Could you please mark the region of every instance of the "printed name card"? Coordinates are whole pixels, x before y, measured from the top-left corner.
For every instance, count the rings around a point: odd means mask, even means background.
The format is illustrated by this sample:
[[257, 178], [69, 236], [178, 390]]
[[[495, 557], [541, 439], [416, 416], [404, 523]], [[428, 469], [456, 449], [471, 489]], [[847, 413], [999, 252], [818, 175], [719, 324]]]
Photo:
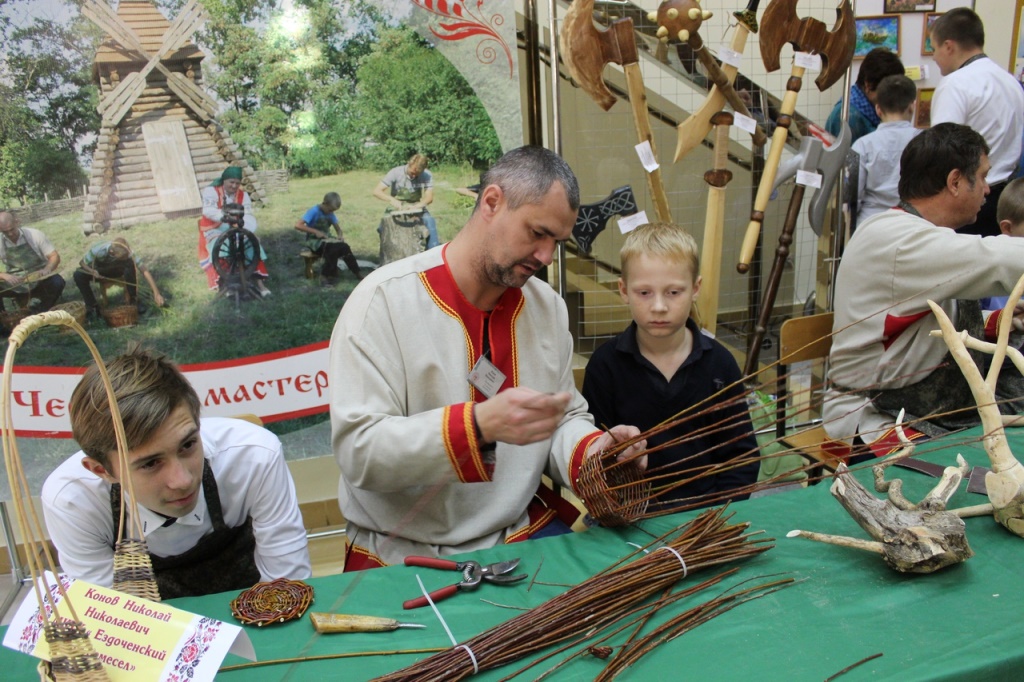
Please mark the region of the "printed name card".
[[734, 122], [734, 126], [750, 134], [754, 134], [756, 132], [757, 122], [754, 118], [735, 112], [733, 113]]
[[645, 211], [642, 210], [630, 216], [621, 217], [617, 223], [621, 233], [625, 234], [641, 226], [650, 222], [647, 217]]
[[647, 139], [641, 143], [634, 146], [642, 165], [646, 171], [650, 173], [659, 168], [659, 165], [656, 159], [651, 144]]
[[794, 52], [794, 64], [809, 71], [820, 72], [822, 68], [822, 60], [820, 54], [816, 53]]
[[717, 55], [724, 65], [740, 68], [742, 57], [741, 53], [727, 46], [723, 45], [719, 47]]
[[[105, 588], [99, 587], [61, 575], [61, 580], [78, 616], [89, 632], [92, 644], [111, 680], [135, 681], [140, 680], [213, 680], [224, 657], [229, 652], [251, 660], [257, 659], [251, 641], [240, 627]], [[42, 631], [43, 624], [34, 592], [30, 592], [14, 616], [3, 640], [3, 646], [49, 661], [49, 649]], [[47, 572], [46, 578], [60, 614], [70, 617], [70, 612], [65, 609], [53, 575]]]
[[816, 172], [801, 170], [797, 170], [795, 182], [800, 185], [817, 189], [821, 187], [823, 179], [822, 175]]

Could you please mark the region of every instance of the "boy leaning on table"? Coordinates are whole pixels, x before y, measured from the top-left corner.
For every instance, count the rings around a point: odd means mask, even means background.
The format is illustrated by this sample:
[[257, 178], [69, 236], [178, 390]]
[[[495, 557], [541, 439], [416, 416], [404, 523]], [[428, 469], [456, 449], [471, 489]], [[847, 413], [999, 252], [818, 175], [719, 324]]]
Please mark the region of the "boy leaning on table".
[[[142, 526], [162, 599], [245, 589], [258, 582], [279, 578], [306, 579], [312, 575], [306, 537], [294, 487], [277, 437], [261, 427], [239, 419], [211, 418], [199, 419], [200, 402], [196, 392], [176, 366], [155, 352], [134, 348], [106, 364], [127, 437], [128, 462]], [[102, 586], [111, 586], [119, 512], [120, 486], [124, 472], [119, 470], [115, 432], [104, 385], [95, 364], [88, 369], [72, 395], [69, 407], [73, 435], [82, 449], [66, 460], [45, 480], [41, 497], [47, 529], [58, 551], [62, 570], [75, 578]]]

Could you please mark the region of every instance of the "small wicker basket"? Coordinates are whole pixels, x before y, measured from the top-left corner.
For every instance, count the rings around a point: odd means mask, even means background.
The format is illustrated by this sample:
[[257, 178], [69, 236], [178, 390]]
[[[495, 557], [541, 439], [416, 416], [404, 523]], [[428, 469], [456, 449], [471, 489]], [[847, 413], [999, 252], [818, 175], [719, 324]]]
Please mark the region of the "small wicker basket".
[[613, 463], [606, 468], [602, 461], [603, 454], [587, 457], [580, 471], [577, 486], [581, 499], [591, 516], [606, 527], [616, 527], [628, 525], [636, 521], [646, 511], [651, 492], [651, 482], [644, 479], [644, 473], [635, 462]]
[[138, 311], [135, 305], [119, 305], [101, 309], [101, 314], [109, 327], [115, 328], [136, 325], [138, 321]]
[[[71, 315], [78, 324], [84, 326], [86, 322], [86, 308], [84, 303], [79, 301], [72, 301], [54, 306], [51, 310], [59, 310], [64, 311]], [[67, 326], [58, 326], [59, 332], [65, 334], [74, 333], [74, 330]]]

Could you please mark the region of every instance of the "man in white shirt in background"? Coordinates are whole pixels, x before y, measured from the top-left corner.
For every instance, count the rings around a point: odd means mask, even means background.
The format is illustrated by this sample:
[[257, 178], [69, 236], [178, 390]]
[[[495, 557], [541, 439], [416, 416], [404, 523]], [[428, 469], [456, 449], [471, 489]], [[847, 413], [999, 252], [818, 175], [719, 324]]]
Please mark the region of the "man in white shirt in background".
[[988, 178], [991, 191], [975, 222], [959, 229], [958, 233], [991, 236], [1001, 234], [995, 215], [999, 197], [1020, 162], [1024, 127], [1024, 90], [1011, 74], [984, 54], [984, 26], [979, 16], [968, 8], [956, 8], [940, 16], [932, 26], [931, 33], [935, 61], [943, 76], [933, 96], [930, 115], [931, 125], [947, 122], [968, 125], [982, 135], [990, 149], [989, 158], [992, 166]]

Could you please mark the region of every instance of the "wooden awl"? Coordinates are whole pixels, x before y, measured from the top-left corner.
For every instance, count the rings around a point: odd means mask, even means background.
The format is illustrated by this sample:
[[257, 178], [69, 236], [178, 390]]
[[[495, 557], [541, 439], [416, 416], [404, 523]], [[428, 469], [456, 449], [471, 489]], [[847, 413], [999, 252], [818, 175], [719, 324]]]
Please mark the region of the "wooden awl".
[[423, 624], [405, 623], [389, 618], [360, 615], [352, 615], [315, 612], [310, 612], [310, 619], [316, 631], [322, 633], [386, 632], [393, 631], [400, 628], [426, 628]]

